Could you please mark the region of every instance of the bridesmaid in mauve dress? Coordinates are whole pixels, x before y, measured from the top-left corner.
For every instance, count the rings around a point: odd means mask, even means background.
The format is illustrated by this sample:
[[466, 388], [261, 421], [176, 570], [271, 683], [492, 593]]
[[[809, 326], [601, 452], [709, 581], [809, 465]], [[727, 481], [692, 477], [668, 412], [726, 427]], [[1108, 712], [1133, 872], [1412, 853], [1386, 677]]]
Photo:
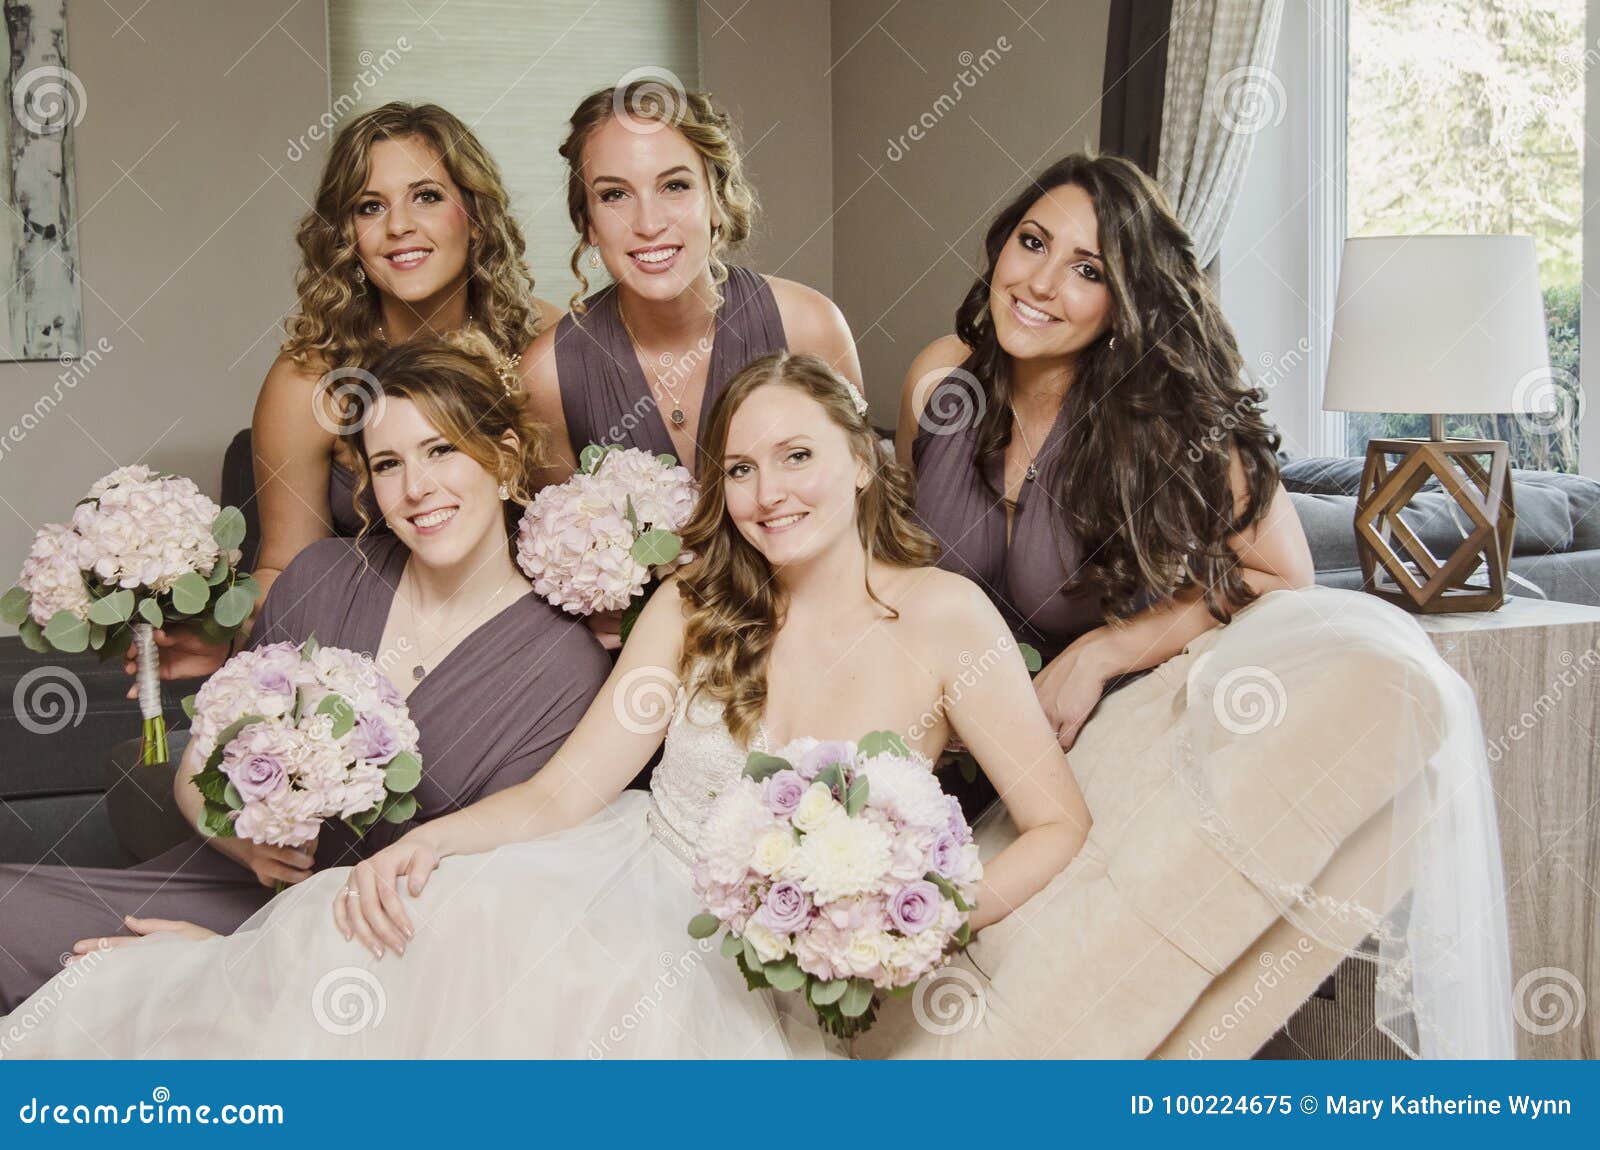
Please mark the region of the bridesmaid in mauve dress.
[[986, 265], [957, 311], [956, 332], [924, 348], [905, 379], [896, 439], [897, 455], [916, 472], [918, 518], [944, 546], [938, 565], [967, 575], [984, 586], [1021, 641], [1036, 646], [1045, 662], [1034, 686], [1063, 747], [1068, 749], [1105, 692], [1171, 657], [1265, 591], [1309, 586], [1314, 575], [1304, 532], [1277, 475], [1278, 432], [1263, 418], [1261, 391], [1250, 385], [1232, 332], [1195, 260], [1192, 243], [1152, 180], [1120, 157], [1072, 155], [1041, 172], [993, 219], [986, 234]]
[[[859, 388], [860, 366], [847, 322], [828, 297], [804, 285], [724, 263], [724, 256], [750, 236], [755, 218], [755, 195], [745, 176], [731, 118], [700, 91], [664, 101], [651, 80], [593, 93], [575, 109], [560, 153], [567, 162], [569, 214], [580, 239], [570, 261], [581, 286], [570, 313], [531, 343], [522, 356], [522, 379], [535, 417], [552, 428], [557, 459], [541, 474], [546, 482], [563, 482], [575, 470], [580, 452], [593, 442], [671, 454], [694, 473], [701, 465], [696, 448], [710, 409], [729, 381], [751, 361], [785, 349], [819, 355]], [[588, 272], [607, 271], [612, 284], [582, 300]]]
[[[569, 735], [610, 672], [610, 661], [586, 627], [547, 604], [512, 566], [504, 585], [509, 604], [477, 624], [412, 686], [407, 702], [419, 733], [425, 776], [417, 789], [418, 821], [433, 818], [526, 779], [540, 769]], [[125, 933], [122, 916], [190, 921], [220, 933], [231, 932], [270, 899], [273, 892], [254, 872], [196, 835], [163, 854], [127, 870], [13, 864], [0, 866], [0, 1012], [14, 1007], [60, 970], [62, 955], [81, 939]], [[249, 646], [278, 641], [302, 642], [314, 633], [319, 643], [362, 651], [376, 658], [380, 670], [409, 685], [415, 654], [388, 666], [412, 648], [383, 639], [412, 550], [398, 534], [384, 532], [359, 541], [326, 538], [303, 550], [280, 576], [259, 609]], [[339, 822], [328, 821], [317, 839], [314, 869], [350, 864], [392, 841], [407, 829], [380, 822], [358, 840]], [[534, 434], [518, 405], [497, 385], [498, 398], [467, 412], [485, 434], [505, 424], [531, 444]], [[396, 398], [405, 381], [400, 367], [384, 377], [391, 410], [412, 406]], [[488, 531], [510, 548], [498, 507]], [[383, 364], [421, 349], [392, 351]]]

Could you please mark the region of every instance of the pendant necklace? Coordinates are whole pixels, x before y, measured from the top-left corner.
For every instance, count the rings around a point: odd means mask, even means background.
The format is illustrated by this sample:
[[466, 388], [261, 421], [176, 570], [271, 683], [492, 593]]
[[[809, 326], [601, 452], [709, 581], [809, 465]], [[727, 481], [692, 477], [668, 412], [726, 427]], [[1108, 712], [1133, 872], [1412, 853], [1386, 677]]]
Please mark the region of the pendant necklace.
[[[654, 364], [649, 364], [649, 369], [661, 391], [665, 393], [672, 401], [672, 408], [669, 414], [670, 422], [676, 427], [682, 427], [687, 419], [678, 395], [668, 386], [664, 377], [657, 372]], [[633, 332], [619, 300], [617, 311], [632, 346], [638, 353], [643, 351], [642, 346]], [[712, 311], [706, 331], [697, 345], [703, 347], [710, 337], [716, 323], [716, 312]], [[649, 357], [636, 354], [636, 358], [644, 360]], [[667, 357], [666, 362], [672, 362], [671, 357]], [[685, 384], [680, 382], [680, 388]]]

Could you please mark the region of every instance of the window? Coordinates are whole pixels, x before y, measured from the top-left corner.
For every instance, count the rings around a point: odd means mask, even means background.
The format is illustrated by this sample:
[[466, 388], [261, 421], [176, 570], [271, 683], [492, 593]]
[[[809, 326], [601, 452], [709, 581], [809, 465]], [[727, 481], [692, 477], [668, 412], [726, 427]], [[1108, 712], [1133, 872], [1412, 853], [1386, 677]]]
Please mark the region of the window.
[[[338, 123], [389, 100], [438, 103], [471, 126], [499, 165], [525, 236], [538, 295], [564, 308], [578, 285], [567, 264], [576, 239], [566, 210], [564, 165], [556, 150], [567, 129], [567, 119], [584, 95], [615, 84], [636, 69], [669, 70], [688, 90], [698, 87], [697, 6], [669, 0], [455, 0], [414, 5], [384, 0], [328, 0], [330, 113]], [[603, 283], [603, 273], [590, 273], [591, 289]]]
[[[1451, 436], [1506, 440], [1515, 466], [1570, 472], [1578, 471], [1579, 335], [1583, 210], [1584, 74], [1600, 52], [1585, 53], [1585, 0], [1348, 0], [1347, 50], [1346, 227], [1349, 236], [1425, 234], [1531, 234], [1537, 244], [1549, 340], [1552, 415], [1518, 416], [1448, 415], [1445, 428]], [[1368, 438], [1427, 435], [1427, 415], [1349, 413], [1344, 417], [1346, 454], [1363, 454]]]

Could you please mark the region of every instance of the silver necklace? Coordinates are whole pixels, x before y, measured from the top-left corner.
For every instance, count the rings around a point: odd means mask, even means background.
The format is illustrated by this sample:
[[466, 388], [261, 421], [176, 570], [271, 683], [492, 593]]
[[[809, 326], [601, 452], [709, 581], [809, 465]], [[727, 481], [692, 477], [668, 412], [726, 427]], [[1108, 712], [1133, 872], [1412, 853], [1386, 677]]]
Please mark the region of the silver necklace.
[[[631, 345], [635, 349], [637, 358], [647, 365], [658, 386], [672, 401], [672, 409], [669, 415], [671, 423], [676, 427], [682, 427], [687, 420], [679, 398], [666, 383], [664, 378], [657, 371], [647, 355], [641, 354], [644, 350], [630, 327], [619, 299], [617, 310]], [[716, 311], [712, 310], [705, 333], [698, 344], [690, 346], [703, 346], [714, 328], [716, 319]]]
[[[441, 640], [433, 645], [434, 651], [470, 625], [474, 625], [487, 616], [497, 606], [501, 593], [513, 581], [514, 575], [507, 578], [490, 597], [487, 603], [465, 621], [454, 628]], [[417, 635], [420, 649], [421, 641], [421, 614], [406, 585], [404, 599], [411, 617], [411, 631]], [[431, 659], [431, 655], [418, 653], [420, 661], [413, 665], [412, 674], [414, 681], [420, 682], [427, 673], [426, 663]], [[409, 572], [409, 566], [402, 575], [402, 584], [406, 583]]]

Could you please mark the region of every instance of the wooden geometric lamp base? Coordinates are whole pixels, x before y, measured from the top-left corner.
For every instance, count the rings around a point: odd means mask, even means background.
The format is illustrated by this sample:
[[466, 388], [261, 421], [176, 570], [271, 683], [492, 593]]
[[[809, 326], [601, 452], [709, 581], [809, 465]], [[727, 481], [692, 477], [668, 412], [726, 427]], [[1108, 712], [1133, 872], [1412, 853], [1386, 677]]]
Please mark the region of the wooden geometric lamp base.
[[[1507, 443], [1499, 440], [1385, 439], [1369, 441], [1355, 516], [1356, 542], [1366, 591], [1414, 613], [1492, 611], [1503, 605], [1515, 522]], [[1459, 545], [1443, 559], [1432, 554], [1399, 515], [1424, 483], [1435, 476], [1465, 514], [1466, 534]], [[1487, 579], [1477, 574], [1486, 567]]]

